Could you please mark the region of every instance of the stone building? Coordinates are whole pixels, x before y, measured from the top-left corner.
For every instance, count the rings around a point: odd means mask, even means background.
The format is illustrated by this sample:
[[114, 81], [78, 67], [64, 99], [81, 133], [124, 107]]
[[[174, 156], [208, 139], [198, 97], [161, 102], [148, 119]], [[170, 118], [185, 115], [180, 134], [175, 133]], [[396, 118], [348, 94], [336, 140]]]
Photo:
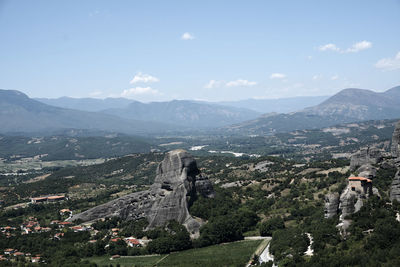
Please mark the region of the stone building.
[[372, 195], [372, 180], [369, 179], [364, 177], [350, 177], [348, 180], [351, 191], [355, 191], [366, 195]]

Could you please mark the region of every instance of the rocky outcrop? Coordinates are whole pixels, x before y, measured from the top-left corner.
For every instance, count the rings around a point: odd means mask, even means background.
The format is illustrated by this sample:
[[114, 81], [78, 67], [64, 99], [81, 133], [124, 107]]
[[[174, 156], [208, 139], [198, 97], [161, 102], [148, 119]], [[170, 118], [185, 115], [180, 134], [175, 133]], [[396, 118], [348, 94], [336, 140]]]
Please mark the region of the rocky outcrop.
[[382, 160], [382, 150], [372, 147], [365, 147], [367, 148], [363, 148], [359, 151], [351, 156], [350, 168], [351, 170], [355, 170], [359, 167], [363, 165], [369, 164], [371, 165], [376, 164]]
[[390, 197], [391, 201], [396, 200], [400, 202], [400, 120], [396, 125], [392, 138], [392, 145], [391, 149], [393, 160], [393, 165], [395, 165], [396, 166], [398, 170], [392, 182], [390, 189]]
[[400, 202], [400, 174], [398, 170], [391, 184], [390, 191], [390, 197], [391, 201], [396, 200], [399, 202]]
[[344, 218], [348, 215], [358, 212], [363, 205], [363, 199], [366, 199], [367, 195], [363, 194], [362, 192], [352, 191], [350, 187], [351, 186], [347, 186], [342, 193], [340, 197], [339, 204], [339, 210], [341, 214], [342, 218]]
[[197, 192], [204, 197], [211, 198], [215, 197], [215, 192], [212, 185], [211, 181], [206, 177], [200, 174], [196, 179], [195, 186]]
[[156, 177], [154, 183], [149, 190], [133, 193], [88, 210], [82, 213], [73, 216], [70, 220], [76, 220], [91, 221], [106, 217], [117, 216], [127, 220], [132, 220], [142, 218], [146, 218], [149, 223], [148, 228], [152, 228], [158, 226], [162, 226], [171, 220], [175, 220], [184, 225], [192, 235], [196, 235], [201, 225], [201, 221], [196, 220], [189, 214], [188, 207], [189, 203], [196, 198], [197, 192], [205, 197], [214, 197], [215, 193], [211, 183], [207, 178], [201, 175], [195, 160], [190, 154], [183, 150], [175, 150], [166, 154], [164, 160], [159, 164]]
[[324, 208], [325, 218], [331, 218], [338, 214], [339, 202], [339, 194], [337, 193], [330, 193], [332, 194], [327, 194], [325, 197], [325, 206]]
[[400, 121], [396, 124], [395, 129], [392, 138], [392, 145], [391, 147], [392, 157], [400, 159]]
[[368, 163], [361, 166], [357, 169], [358, 176], [363, 177], [370, 179], [372, 179], [376, 177], [377, 172], [377, 168]]

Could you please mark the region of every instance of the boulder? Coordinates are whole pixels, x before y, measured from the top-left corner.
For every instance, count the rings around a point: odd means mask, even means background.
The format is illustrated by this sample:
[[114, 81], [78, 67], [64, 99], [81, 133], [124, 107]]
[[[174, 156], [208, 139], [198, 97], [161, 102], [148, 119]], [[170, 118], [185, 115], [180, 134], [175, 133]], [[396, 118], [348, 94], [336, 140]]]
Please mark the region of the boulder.
[[189, 214], [188, 207], [189, 203], [195, 199], [198, 192], [205, 197], [214, 197], [215, 193], [211, 183], [206, 177], [201, 175], [194, 158], [187, 152], [183, 150], [175, 150], [167, 153], [164, 159], [158, 166], [155, 181], [149, 190], [133, 193], [75, 215], [71, 219], [72, 221], [80, 219], [84, 221], [93, 221], [101, 218], [117, 216], [127, 220], [133, 220], [141, 218], [145, 218], [149, 221], [148, 229], [164, 225], [171, 220], [175, 220], [184, 225], [192, 235], [197, 235], [202, 222], [195, 219]]

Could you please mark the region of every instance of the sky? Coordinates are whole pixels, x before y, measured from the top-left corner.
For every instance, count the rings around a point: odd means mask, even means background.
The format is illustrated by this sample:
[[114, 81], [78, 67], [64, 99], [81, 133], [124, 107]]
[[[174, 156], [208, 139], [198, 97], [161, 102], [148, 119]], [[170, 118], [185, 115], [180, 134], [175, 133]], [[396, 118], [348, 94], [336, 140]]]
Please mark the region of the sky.
[[400, 84], [400, 0], [384, 0], [286, 1], [249, 0], [177, 1], [154, 0], [138, 1], [116, 1], [0, 0], [0, 88], [19, 90], [32, 97], [124, 97], [146, 102], [185, 99], [213, 101], [231, 101], [252, 98], [282, 98], [287, 97], [332, 95], [345, 88], [359, 88], [383, 91]]

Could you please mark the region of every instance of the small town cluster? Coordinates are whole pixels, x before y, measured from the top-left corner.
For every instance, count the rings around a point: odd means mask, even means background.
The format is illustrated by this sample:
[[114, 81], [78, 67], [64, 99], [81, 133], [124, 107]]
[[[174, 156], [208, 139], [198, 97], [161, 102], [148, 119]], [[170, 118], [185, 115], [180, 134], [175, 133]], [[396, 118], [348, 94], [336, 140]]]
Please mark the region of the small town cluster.
[[[19, 235], [25, 235], [42, 233], [47, 232], [51, 232], [51, 239], [56, 241], [61, 240], [68, 231], [76, 233], [81, 232], [89, 232], [92, 239], [87, 242], [94, 243], [98, 242], [95, 238], [99, 231], [95, 229], [90, 224], [76, 224], [67, 220], [72, 216], [73, 212], [69, 209], [66, 208], [59, 210], [59, 214], [65, 220], [53, 220], [47, 225], [41, 225], [38, 218], [32, 216], [20, 224], [20, 227], [6, 226], [0, 227], [1, 235], [6, 238], [10, 238]], [[119, 228], [111, 228], [108, 232], [102, 239], [103, 240], [109, 239], [109, 243], [105, 246], [105, 250], [110, 244], [124, 241], [127, 247], [139, 247], [146, 246], [150, 240], [146, 239], [138, 239], [132, 236], [128, 237], [122, 236]], [[41, 254], [34, 255], [20, 251], [14, 248], [6, 248], [0, 256], [0, 261], [20, 261], [22, 258], [25, 262], [40, 263], [46, 263]], [[64, 196], [48, 196], [44, 197], [31, 198], [31, 204], [46, 203], [62, 201], [68, 199]], [[118, 255], [112, 255], [110, 259], [115, 259], [121, 257]]]

